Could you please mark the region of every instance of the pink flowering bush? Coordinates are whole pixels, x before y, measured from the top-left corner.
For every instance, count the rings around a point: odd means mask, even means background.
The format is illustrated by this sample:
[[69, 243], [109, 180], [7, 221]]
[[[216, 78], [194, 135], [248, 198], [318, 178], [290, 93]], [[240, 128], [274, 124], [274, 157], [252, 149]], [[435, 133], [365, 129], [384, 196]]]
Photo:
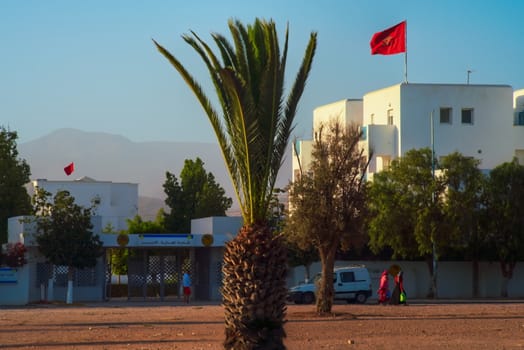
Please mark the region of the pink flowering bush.
[[25, 259], [25, 254], [27, 250], [23, 243], [17, 242], [19, 243], [7, 243], [7, 250], [4, 256], [4, 263], [8, 266], [14, 268], [20, 267], [24, 266], [27, 262], [26, 257]]

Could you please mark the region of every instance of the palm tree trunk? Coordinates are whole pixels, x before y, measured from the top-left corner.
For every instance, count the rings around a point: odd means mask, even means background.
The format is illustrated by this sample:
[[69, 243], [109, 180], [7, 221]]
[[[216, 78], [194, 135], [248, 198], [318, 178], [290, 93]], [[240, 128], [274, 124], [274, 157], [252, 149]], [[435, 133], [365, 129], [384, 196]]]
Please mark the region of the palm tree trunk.
[[283, 341], [286, 335], [284, 329], [287, 290], [286, 286], [287, 260], [286, 251], [282, 241], [282, 236], [275, 236], [268, 225], [264, 223], [243, 226], [236, 238], [226, 244], [224, 255], [222, 296], [225, 313], [225, 335], [224, 348], [237, 350], [266, 349], [285, 349]]

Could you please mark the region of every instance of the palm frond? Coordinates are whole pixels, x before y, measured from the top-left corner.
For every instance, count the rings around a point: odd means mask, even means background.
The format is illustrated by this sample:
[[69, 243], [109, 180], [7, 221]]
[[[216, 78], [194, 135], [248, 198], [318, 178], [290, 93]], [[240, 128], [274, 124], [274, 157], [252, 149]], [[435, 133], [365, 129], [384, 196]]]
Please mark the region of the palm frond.
[[252, 25], [245, 26], [237, 20], [228, 20], [232, 43], [221, 35], [213, 33], [212, 37], [218, 48], [221, 60], [216, 56], [208, 45], [195, 33], [183, 36], [184, 40], [199, 54], [209, 71], [222, 109], [222, 116], [218, 114], [201, 88], [180, 62], [155, 41], [156, 46], [175, 68], [194, 92], [205, 111], [217, 136], [241, 209], [245, 225], [266, 219], [269, 206], [277, 176], [288, 144], [298, 103], [303, 92], [311, 67], [316, 47], [316, 33], [312, 33], [302, 62], [289, 95], [284, 100], [284, 78], [288, 49], [288, 27], [281, 56], [275, 22], [256, 19]]

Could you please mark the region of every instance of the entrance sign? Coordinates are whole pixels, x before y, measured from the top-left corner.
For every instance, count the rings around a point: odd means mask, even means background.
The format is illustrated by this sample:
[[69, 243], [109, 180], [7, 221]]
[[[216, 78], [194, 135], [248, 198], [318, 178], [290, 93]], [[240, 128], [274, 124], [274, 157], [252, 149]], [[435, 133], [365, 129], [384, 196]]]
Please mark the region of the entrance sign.
[[169, 246], [189, 246], [194, 245], [194, 234], [139, 234], [137, 242], [139, 246], [164, 247]]
[[16, 269], [12, 268], [0, 268], [0, 284], [4, 284], [17, 283], [17, 278]]

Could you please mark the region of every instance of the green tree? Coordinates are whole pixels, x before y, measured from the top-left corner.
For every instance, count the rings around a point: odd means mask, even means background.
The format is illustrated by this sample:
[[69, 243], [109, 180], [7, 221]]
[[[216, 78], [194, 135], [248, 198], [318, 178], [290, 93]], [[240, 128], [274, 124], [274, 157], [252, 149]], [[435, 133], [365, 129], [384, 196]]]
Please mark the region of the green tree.
[[428, 148], [418, 150], [414, 149], [409, 151], [402, 157], [392, 161], [390, 168], [374, 175], [373, 180], [370, 184], [368, 207], [370, 214], [368, 223], [369, 245], [373, 252], [377, 253], [387, 246], [393, 250], [393, 258], [404, 258], [413, 259], [421, 256], [426, 258], [432, 282], [428, 293], [429, 297], [435, 297], [437, 289], [436, 278], [436, 264], [439, 254], [449, 245], [449, 231], [444, 219], [443, 195], [445, 187], [442, 177], [433, 175], [436, 162], [432, 157], [432, 151]]
[[471, 259], [473, 275], [472, 278], [472, 290], [475, 297], [479, 297], [479, 260], [481, 256], [481, 250], [486, 240], [480, 227], [480, 217], [484, 191], [485, 187], [485, 178], [479, 168], [480, 160], [471, 157], [467, 157], [457, 152], [455, 152], [442, 158], [440, 165], [442, 169], [446, 188], [444, 207], [444, 214], [448, 229], [458, 250], [464, 252], [467, 259]]
[[[126, 219], [127, 226], [127, 230], [121, 230], [117, 235], [123, 235], [147, 233], [164, 233], [166, 232], [164, 220], [165, 215], [162, 208], [161, 210], [160, 208], [154, 221], [144, 221], [138, 214], [132, 219]], [[118, 248], [112, 248], [107, 250], [108, 258], [111, 262], [111, 269], [112, 273], [118, 276], [118, 284], [120, 284], [120, 276], [128, 273], [128, 259], [137, 253], [128, 248], [120, 247]], [[104, 228], [103, 233], [112, 233], [116, 234], [114, 227], [110, 224]]]
[[508, 297], [507, 285], [512, 277], [516, 263], [524, 258], [524, 166], [520, 165], [517, 159], [512, 160], [514, 161], [504, 163], [494, 168], [490, 173], [488, 181], [488, 189], [487, 202], [485, 214], [489, 225], [490, 241], [498, 256], [501, 268], [503, 279], [503, 283], [501, 287], [501, 296]]
[[165, 202], [171, 209], [170, 213], [165, 214], [165, 219], [166, 229], [171, 232], [176, 232], [180, 233], [189, 232], [192, 219], [213, 216], [225, 216], [226, 211], [232, 206], [232, 199], [225, 196], [225, 190], [216, 182], [213, 174], [204, 170], [204, 163], [199, 157], [195, 161], [185, 159], [184, 167], [180, 174], [180, 184], [177, 178], [172, 174], [166, 171], [166, 180], [163, 186], [166, 194], [166, 198]]
[[286, 29], [283, 51], [281, 55], [275, 22], [256, 19], [253, 25], [245, 26], [238, 21], [229, 20], [229, 27], [233, 40], [233, 44], [220, 34], [212, 34], [221, 56], [221, 61], [206, 43], [195, 33], [182, 37], [199, 54], [209, 71], [222, 111], [221, 117], [208, 97], [194, 78], [176, 58], [156, 42], [156, 46], [180, 74], [195, 94], [205, 111], [217, 137], [242, 213], [244, 224], [236, 238], [227, 243], [224, 254], [222, 295], [225, 312], [225, 335], [224, 348], [229, 349], [283, 349], [284, 328], [286, 289], [286, 253], [280, 235], [274, 235], [268, 221], [268, 210], [277, 176], [287, 147], [298, 103], [303, 92], [312, 63], [316, 46], [316, 32], [311, 34], [301, 66], [286, 98], [284, 98], [284, 80], [288, 49], [288, 33]]
[[[305, 280], [309, 282], [311, 275], [310, 268], [313, 263], [319, 260], [318, 251], [314, 246], [307, 249], [302, 249], [291, 239], [284, 234], [284, 242], [287, 252], [287, 261], [289, 267], [305, 266]], [[270, 204], [270, 216], [269, 218], [270, 224], [273, 228], [275, 234], [279, 234], [285, 231], [285, 226], [287, 221], [286, 216], [286, 209], [284, 204], [279, 197], [288, 191], [278, 188], [274, 189], [273, 199]]]
[[[119, 276], [127, 275], [128, 269], [128, 264], [127, 264], [129, 253], [129, 248], [120, 247], [118, 248], [112, 248], [106, 249], [106, 258], [110, 261], [111, 265], [111, 273], [118, 276], [118, 285], [121, 281]], [[110, 223], [103, 229], [103, 233], [124, 235], [125, 234], [129, 234], [124, 230], [119, 231], [121, 232], [116, 232], [114, 226]]]
[[160, 210], [155, 219], [155, 221], [144, 221], [138, 214], [132, 219], [126, 219], [127, 225], [127, 234], [153, 233], [164, 233], [166, 232], [164, 220], [164, 215], [163, 210]]
[[335, 121], [326, 126], [322, 126], [316, 134], [309, 171], [302, 174], [299, 179], [292, 184], [290, 196], [290, 214], [285, 227], [285, 232], [289, 240], [306, 250], [313, 246], [317, 249], [320, 257], [322, 278], [317, 290], [316, 308], [318, 313], [330, 313], [333, 304], [334, 290], [332, 279], [336, 254], [339, 247], [346, 251], [352, 246], [362, 246], [364, 242], [363, 226], [365, 209], [366, 188], [364, 178], [368, 162], [359, 145], [361, 133], [356, 125], [345, 126]]
[[26, 215], [31, 213], [31, 199], [24, 186], [30, 181], [30, 168], [26, 161], [18, 158], [18, 154], [16, 141], [18, 137], [16, 132], [7, 130], [3, 127], [0, 127], [0, 221], [0, 245], [7, 242], [7, 224], [8, 218], [21, 215]]
[[47, 261], [54, 265], [63, 265], [68, 267], [68, 277], [67, 304], [72, 303], [73, 295], [73, 279], [75, 269], [82, 269], [96, 266], [98, 257], [103, 254], [102, 245], [98, 235], [92, 233], [91, 218], [97, 203], [94, 199], [92, 207], [86, 208], [75, 204], [74, 199], [68, 191], [58, 191], [53, 198], [53, 204], [49, 200], [51, 193], [41, 189], [37, 189], [33, 198], [34, 210], [37, 216], [36, 221], [38, 250], [46, 257]]

